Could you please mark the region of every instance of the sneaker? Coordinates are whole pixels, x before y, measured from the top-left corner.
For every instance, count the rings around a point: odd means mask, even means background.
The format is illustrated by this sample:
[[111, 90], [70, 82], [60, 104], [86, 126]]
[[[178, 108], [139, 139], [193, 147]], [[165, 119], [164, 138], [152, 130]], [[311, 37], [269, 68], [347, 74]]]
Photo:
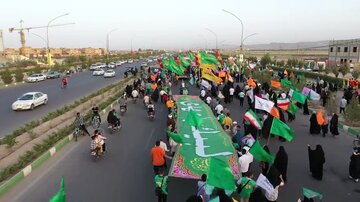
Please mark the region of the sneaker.
[[357, 179], [353, 180], [357, 183], [359, 182], [359, 179]]

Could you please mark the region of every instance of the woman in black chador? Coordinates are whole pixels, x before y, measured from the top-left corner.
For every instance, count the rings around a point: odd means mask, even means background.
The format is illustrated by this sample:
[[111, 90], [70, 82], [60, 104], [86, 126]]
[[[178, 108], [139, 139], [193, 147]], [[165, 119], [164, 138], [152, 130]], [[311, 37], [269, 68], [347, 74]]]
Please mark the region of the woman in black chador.
[[335, 135], [339, 135], [338, 126], [338, 117], [336, 113], [334, 113], [330, 121], [330, 130], [331, 134], [335, 136]]
[[287, 182], [287, 170], [288, 160], [288, 156], [283, 146], [281, 146], [280, 145], [279, 150], [276, 155], [275, 162], [274, 160], [274, 165], [281, 174], [284, 181], [285, 182]]
[[308, 145], [309, 162], [310, 166], [310, 170], [311, 172], [313, 177], [318, 180], [322, 180], [323, 172], [323, 165], [325, 162], [325, 155], [321, 145], [317, 145], [315, 150], [310, 149], [310, 145]]
[[310, 119], [310, 134], [320, 134], [321, 130], [321, 128], [317, 121], [316, 113], [314, 112], [313, 112]]
[[305, 115], [309, 115], [309, 112], [307, 100], [306, 98], [304, 105], [303, 106], [303, 114]]

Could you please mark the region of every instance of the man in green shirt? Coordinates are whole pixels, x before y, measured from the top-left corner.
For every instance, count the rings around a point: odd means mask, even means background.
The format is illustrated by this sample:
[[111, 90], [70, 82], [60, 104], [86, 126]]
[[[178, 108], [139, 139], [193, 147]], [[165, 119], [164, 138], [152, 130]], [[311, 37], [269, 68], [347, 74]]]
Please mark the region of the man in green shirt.
[[225, 115], [222, 110], [221, 112], [218, 116], [217, 118], [221, 126], [223, 126], [223, 122], [226, 116]]
[[247, 177], [242, 177], [237, 181], [237, 185], [241, 188], [242, 188], [240, 194], [240, 202], [249, 202], [249, 197], [250, 199], [251, 194], [254, 190], [256, 187], [256, 183], [253, 179], [253, 174], [249, 171], [246, 176]]
[[161, 192], [162, 193], [156, 193], [158, 198], [158, 202], [167, 202], [167, 194], [168, 196], [167, 190], [168, 176], [165, 176], [164, 174], [164, 170], [162, 169], [160, 169], [159, 174], [155, 176], [154, 182], [155, 180], [155, 185], [156, 189], [160, 188]]

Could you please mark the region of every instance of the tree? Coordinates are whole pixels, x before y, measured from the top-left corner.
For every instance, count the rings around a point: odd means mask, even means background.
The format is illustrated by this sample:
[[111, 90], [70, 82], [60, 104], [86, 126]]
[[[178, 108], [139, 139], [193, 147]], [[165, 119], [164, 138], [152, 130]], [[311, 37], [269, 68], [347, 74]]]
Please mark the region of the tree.
[[1, 75], [1, 77], [2, 81], [6, 84], [11, 84], [13, 80], [13, 78], [11, 72], [10, 73], [9, 69], [6, 69]]
[[271, 62], [271, 58], [269, 54], [268, 53], [266, 54], [261, 58], [260, 63], [262, 67], [264, 67]]
[[304, 61], [300, 60], [298, 60], [298, 64], [299, 68], [303, 68], [304, 66]]
[[337, 112], [338, 108], [336, 97], [336, 93], [330, 93], [328, 103], [327, 101], [325, 108], [326, 106], [326, 110], [328, 114], [332, 115], [332, 114]]
[[326, 74], [329, 74], [331, 71], [332, 70], [328, 67], [325, 67], [324, 70]]
[[357, 123], [357, 125], [360, 121], [360, 115], [359, 110], [360, 112], [360, 106], [357, 100], [358, 99], [351, 99], [349, 104], [347, 106], [345, 110], [345, 119], [350, 125], [351, 126]]
[[343, 76], [343, 77], [348, 73], [350, 72], [350, 68], [346, 65], [344, 65], [340, 67], [339, 70], [342, 74]]
[[352, 73], [352, 75], [354, 79], [358, 79], [360, 75], [360, 71], [356, 70], [355, 69]]
[[285, 65], [285, 61], [281, 60], [282, 61], [278, 61], [277, 63], [279, 67], [283, 67]]
[[339, 71], [337, 67], [333, 67], [331, 70], [333, 74], [337, 77], [338, 77], [339, 73]]
[[247, 59], [248, 61], [252, 63], [256, 63], [257, 61], [257, 57], [253, 56], [249, 56]]
[[15, 72], [15, 78], [16, 82], [22, 82], [24, 77], [23, 71], [20, 69], [16, 69]]

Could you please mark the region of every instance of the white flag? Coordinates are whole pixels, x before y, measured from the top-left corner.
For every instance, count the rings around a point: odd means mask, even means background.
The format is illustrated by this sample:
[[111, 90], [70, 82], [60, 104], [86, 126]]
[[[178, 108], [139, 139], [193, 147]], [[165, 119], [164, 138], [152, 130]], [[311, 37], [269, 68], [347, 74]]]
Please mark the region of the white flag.
[[266, 111], [267, 111], [269, 114], [274, 105], [274, 102], [263, 99], [257, 96], [255, 96], [255, 109], [258, 109]]
[[265, 190], [268, 194], [270, 194], [274, 192], [274, 188], [273, 186], [266, 177], [262, 174], [261, 173], [256, 181], [256, 186], [258, 186]]
[[251, 103], [255, 102], [254, 101], [254, 97], [253, 90], [251, 87], [250, 89], [246, 91], [246, 95], [251, 99]]
[[320, 100], [320, 95], [314, 91], [312, 89], [309, 94], [311, 100]]

